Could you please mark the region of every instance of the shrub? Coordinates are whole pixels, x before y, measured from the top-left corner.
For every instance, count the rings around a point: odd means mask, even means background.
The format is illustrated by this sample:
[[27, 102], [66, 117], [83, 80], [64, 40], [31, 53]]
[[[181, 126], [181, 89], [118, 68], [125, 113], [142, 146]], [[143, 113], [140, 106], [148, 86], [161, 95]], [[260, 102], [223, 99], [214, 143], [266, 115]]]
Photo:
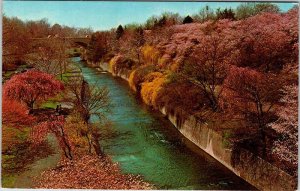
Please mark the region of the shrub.
[[160, 57], [160, 52], [153, 46], [148, 45], [144, 45], [141, 50], [142, 50], [142, 53], [144, 61], [147, 64], [151, 64], [156, 65], [158, 61], [159, 55]]
[[159, 107], [165, 107], [167, 112], [173, 115], [175, 115], [184, 111], [184, 113], [188, 114], [192, 114], [198, 111], [208, 104], [206, 103], [207, 101], [204, 96], [202, 92], [199, 88], [197, 88], [192, 84], [189, 82], [178, 79], [174, 79], [174, 78], [173, 74], [171, 80], [168, 78], [167, 82], [158, 93], [156, 97], [156, 105]]
[[156, 107], [157, 96], [162, 87], [165, 82], [165, 78], [163, 74], [159, 72], [155, 72], [148, 74], [145, 78], [145, 82], [142, 83], [141, 92], [141, 96], [144, 102], [148, 105]]
[[141, 89], [141, 82], [142, 84], [145, 80], [145, 78], [147, 75], [148, 74], [155, 71], [155, 66], [151, 65], [145, 65], [147, 66], [142, 66], [138, 68], [132, 72], [131, 73], [129, 77], [129, 84], [132, 90], [133, 89], [135, 91], [140, 91]]
[[122, 59], [122, 56], [121, 55], [117, 55], [115, 56], [109, 61], [109, 65], [110, 69], [114, 75], [115, 74], [116, 74], [118, 70], [118, 68], [117, 68]]
[[132, 59], [126, 58], [121, 55], [116, 55], [118, 56], [115, 56], [110, 60], [109, 65], [111, 70], [113, 74], [117, 74], [119, 72], [123, 69], [131, 70], [132, 68], [135, 64], [135, 63]]

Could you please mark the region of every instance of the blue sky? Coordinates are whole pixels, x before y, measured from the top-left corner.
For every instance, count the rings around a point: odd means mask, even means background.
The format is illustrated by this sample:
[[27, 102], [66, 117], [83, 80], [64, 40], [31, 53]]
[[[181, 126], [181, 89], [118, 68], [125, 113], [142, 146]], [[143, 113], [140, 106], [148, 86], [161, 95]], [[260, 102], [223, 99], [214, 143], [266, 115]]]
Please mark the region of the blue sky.
[[[158, 15], [166, 11], [178, 13], [183, 16], [187, 15], [191, 15], [198, 12], [203, 7], [207, 5], [214, 9], [219, 7], [223, 8], [228, 7], [234, 8], [239, 5], [239, 3], [227, 2], [99, 2], [91, 1], [87, 2], [79, 1], [69, 1], [65, 2], [59, 1], [3, 1], [3, 11], [6, 16], [15, 16], [23, 20], [37, 20], [47, 18], [50, 24], [58, 23], [64, 25], [76, 27], [90, 27], [94, 30], [104, 30], [116, 27], [120, 24], [124, 25], [130, 23], [143, 23], [148, 18], [153, 15]], [[292, 3], [277, 3], [282, 11], [286, 11], [295, 5]]]

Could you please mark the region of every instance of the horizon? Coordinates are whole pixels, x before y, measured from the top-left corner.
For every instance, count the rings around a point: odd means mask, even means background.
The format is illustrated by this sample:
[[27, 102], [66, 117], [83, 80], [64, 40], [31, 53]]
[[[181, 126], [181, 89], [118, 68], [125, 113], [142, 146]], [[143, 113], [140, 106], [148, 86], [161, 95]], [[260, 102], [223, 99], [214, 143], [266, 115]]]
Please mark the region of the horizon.
[[[228, 8], [234, 9], [243, 2], [137, 2], [129, 1], [125, 2], [105, 1], [100, 2], [94, 1], [74, 1], [72, 2], [66, 1], [3, 1], [3, 15], [10, 17], [17, 17], [23, 21], [27, 21], [31, 20], [35, 21], [45, 19], [52, 25], [58, 23], [58, 24], [76, 28], [90, 28], [94, 31], [104, 30], [108, 30], [115, 28], [119, 25], [136, 24], [142, 24], [146, 22], [146, 20], [152, 16], [158, 16], [165, 12], [170, 12], [177, 13], [182, 16], [192, 15], [198, 13], [200, 9], [208, 5], [211, 8], [215, 10], [219, 8], [223, 9]], [[281, 3], [275, 3], [283, 13], [299, 3], [283, 2]]]

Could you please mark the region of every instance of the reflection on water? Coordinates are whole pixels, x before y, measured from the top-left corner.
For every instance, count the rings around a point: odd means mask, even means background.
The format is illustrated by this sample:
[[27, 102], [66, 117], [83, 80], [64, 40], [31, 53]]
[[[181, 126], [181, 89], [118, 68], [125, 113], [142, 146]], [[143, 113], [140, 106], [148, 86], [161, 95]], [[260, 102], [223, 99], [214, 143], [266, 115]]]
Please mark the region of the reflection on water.
[[253, 187], [235, 175], [216, 161], [188, 141], [182, 136], [178, 132], [169, 121], [157, 112], [152, 111], [138, 100], [128, 87], [125, 81], [113, 77], [109, 74], [100, 72], [84, 66], [77, 57], [73, 60], [82, 68], [84, 78], [90, 83], [97, 83], [107, 87], [110, 92], [110, 97], [113, 105], [112, 114], [108, 117], [112, 122], [111, 128], [102, 127], [102, 136], [101, 145], [105, 153], [111, 155], [114, 161], [119, 162], [121, 168], [124, 173], [139, 174], [143, 176], [145, 180], [155, 185], [161, 189], [244, 189], [254, 189]]

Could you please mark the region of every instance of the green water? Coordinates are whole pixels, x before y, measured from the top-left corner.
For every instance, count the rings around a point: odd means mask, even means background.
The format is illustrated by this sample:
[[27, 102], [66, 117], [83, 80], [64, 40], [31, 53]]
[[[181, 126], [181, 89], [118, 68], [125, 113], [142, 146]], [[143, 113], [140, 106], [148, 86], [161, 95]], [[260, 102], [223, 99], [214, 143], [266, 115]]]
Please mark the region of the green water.
[[111, 155], [114, 161], [119, 163], [123, 173], [140, 174], [145, 180], [153, 184], [160, 189], [197, 189], [199, 190], [214, 189], [229, 190], [227, 189], [242, 190], [254, 189], [253, 187], [235, 175], [215, 160], [181, 136], [172, 124], [159, 113], [151, 110], [146, 106], [134, 95], [125, 81], [119, 78], [116, 78], [107, 73], [103, 73], [91, 68], [86, 67], [77, 57], [73, 59], [82, 69], [84, 78], [90, 83], [97, 83], [108, 88], [110, 92], [111, 103], [115, 106], [112, 110], [112, 114], [108, 117], [112, 122], [110, 129], [103, 129], [105, 135], [101, 141], [101, 145], [105, 153]]

